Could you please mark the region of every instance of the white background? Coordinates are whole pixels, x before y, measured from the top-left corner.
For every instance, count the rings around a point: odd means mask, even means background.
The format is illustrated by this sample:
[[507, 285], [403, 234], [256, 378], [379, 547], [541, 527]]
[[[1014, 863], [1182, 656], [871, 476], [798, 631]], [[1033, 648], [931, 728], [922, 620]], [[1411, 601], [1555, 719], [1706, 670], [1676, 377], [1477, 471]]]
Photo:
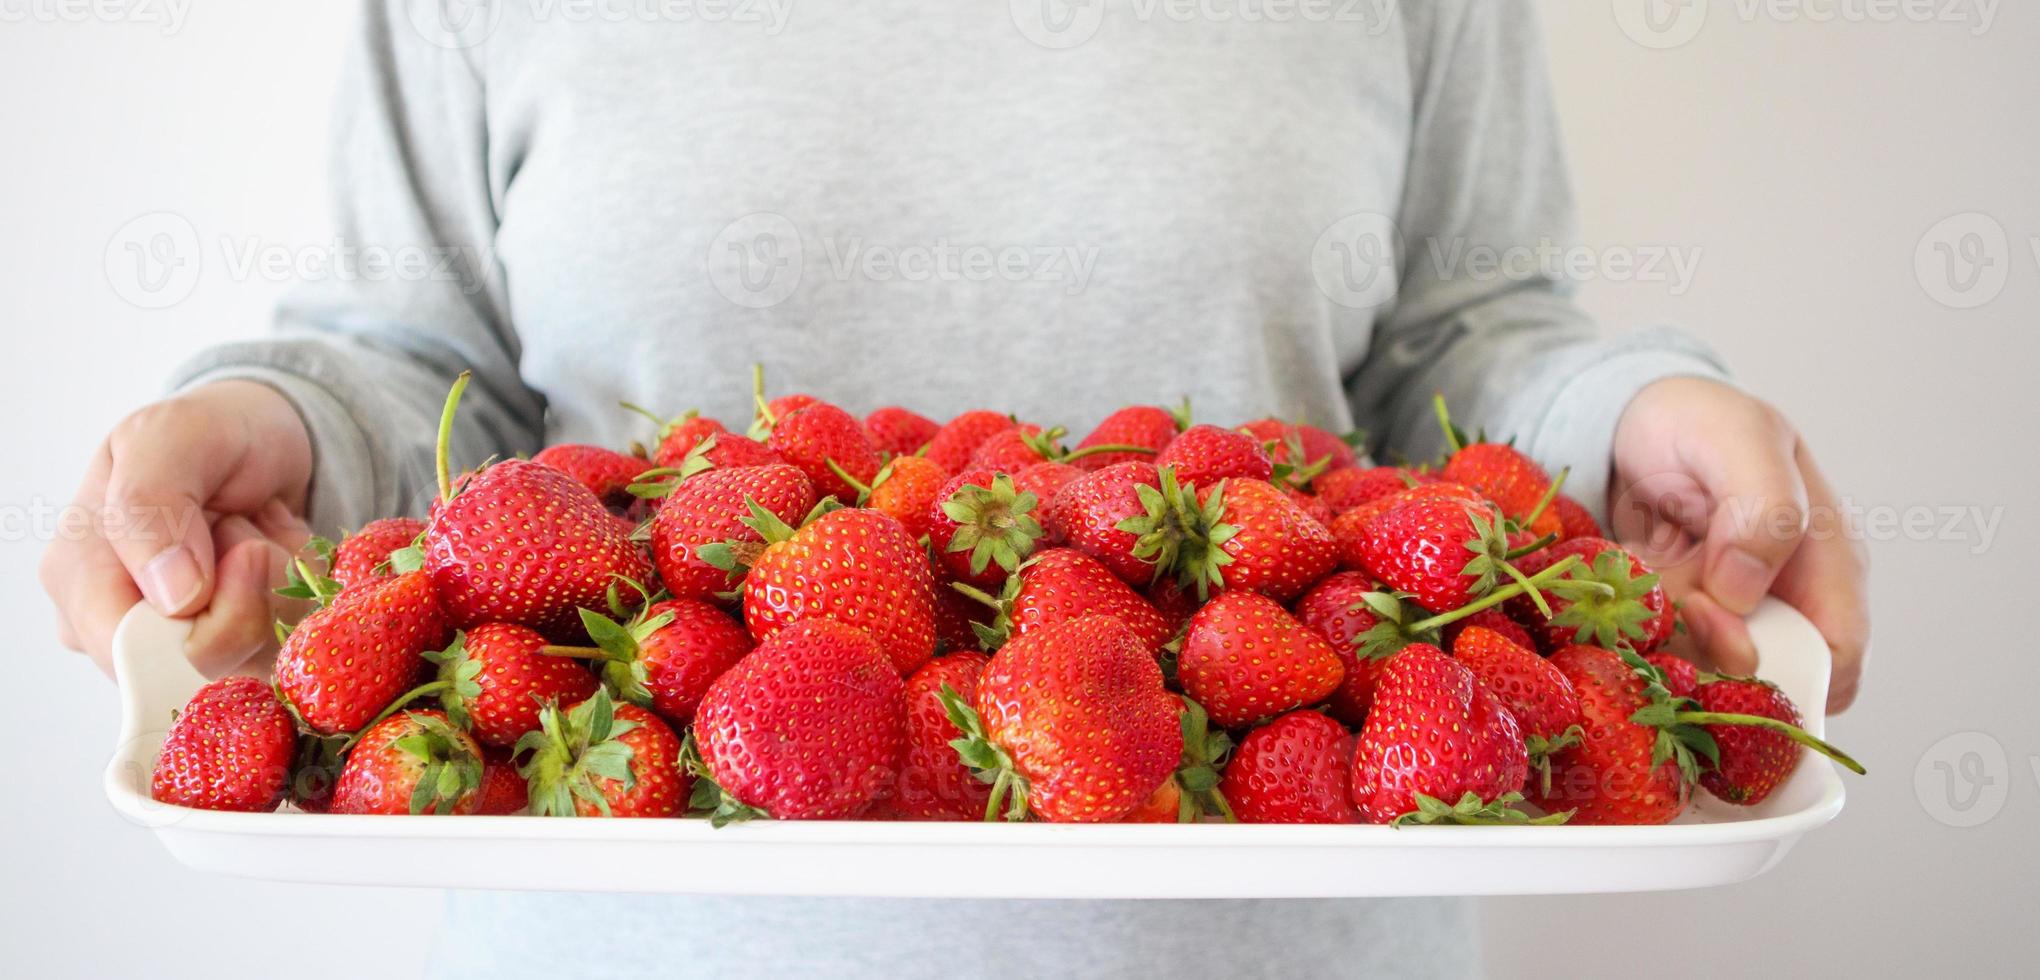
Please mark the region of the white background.
[[[1840, 19], [1783, 18], [1728, 0], [1687, 4], [1707, 16], [1687, 43], [1662, 50], [1631, 40], [1614, 14], [1641, 4], [1569, 0], [1543, 5], [1590, 241], [1603, 249], [1671, 246], [1701, 253], [1690, 290], [1665, 281], [1594, 284], [1584, 299], [1613, 323], [1680, 322], [1703, 334], [1802, 425], [1839, 485], [1864, 507], [1918, 515], [1965, 507], [2001, 515], [1987, 548], [1976, 521], [1890, 533], [1875, 543], [1876, 654], [1866, 696], [1831, 732], [1871, 766], [1838, 823], [1806, 841], [1777, 872], [1746, 886], [1700, 893], [1486, 903], [1485, 941], [1497, 976], [1698, 976], [1744, 969], [1888, 976], [2029, 970], [2040, 946], [2031, 918], [2040, 859], [2040, 736], [2033, 617], [2036, 482], [2033, 376], [2040, 305], [2040, 138], [2032, 98], [2040, 89], [2040, 10], [2006, 2], [1980, 37], [1973, 3], [1966, 23], [1873, 23], [1847, 17], [1880, 4], [1808, 2]], [[125, 303], [109, 282], [108, 244], [129, 220], [165, 209], [188, 217], [215, 262], [220, 239], [304, 247], [322, 242], [322, 122], [348, 4], [199, 1], [174, 34], [153, 23], [0, 23], [0, 403], [8, 417], [0, 453], [0, 621], [13, 627], [0, 739], [12, 760], [0, 827], [0, 972], [23, 976], [345, 976], [412, 972], [436, 920], [436, 894], [306, 888], [201, 877], [181, 870], [146, 833], [119, 822], [100, 797], [96, 779], [114, 730], [111, 691], [83, 660], [60, 651], [33, 572], [41, 536], [21, 518], [64, 502], [98, 435], [154, 389], [171, 363], [202, 344], [259, 331], [280, 281], [231, 278], [209, 265], [188, 299], [165, 311]], [[1986, 292], [1950, 293], [1930, 239], [1924, 285], [1914, 259], [1931, 227], [1972, 211], [2004, 230], [2006, 243], [1981, 253], [2005, 282], [1989, 303], [1958, 311], [1935, 298], [1977, 302]], [[1955, 811], [1934, 763], [1961, 763], [1943, 738], [1969, 732], [2003, 748], [1979, 810]], [[0, 13], [29, 9], [28, 0], [0, 0]], [[347, 957], [330, 956], [343, 923]]]

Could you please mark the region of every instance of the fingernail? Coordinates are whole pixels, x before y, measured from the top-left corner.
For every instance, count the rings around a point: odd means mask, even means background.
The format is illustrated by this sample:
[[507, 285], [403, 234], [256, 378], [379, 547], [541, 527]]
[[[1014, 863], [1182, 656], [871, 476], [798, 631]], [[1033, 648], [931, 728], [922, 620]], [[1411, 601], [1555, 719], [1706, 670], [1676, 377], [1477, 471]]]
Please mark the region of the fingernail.
[[1716, 600], [1739, 615], [1750, 613], [1768, 591], [1771, 575], [1769, 565], [1754, 555], [1742, 550], [1731, 550], [1720, 560], [1713, 582], [1708, 590]]
[[152, 559], [142, 571], [138, 584], [149, 602], [163, 615], [174, 615], [184, 609], [199, 593], [203, 584], [199, 566], [189, 549], [180, 545], [167, 550]]

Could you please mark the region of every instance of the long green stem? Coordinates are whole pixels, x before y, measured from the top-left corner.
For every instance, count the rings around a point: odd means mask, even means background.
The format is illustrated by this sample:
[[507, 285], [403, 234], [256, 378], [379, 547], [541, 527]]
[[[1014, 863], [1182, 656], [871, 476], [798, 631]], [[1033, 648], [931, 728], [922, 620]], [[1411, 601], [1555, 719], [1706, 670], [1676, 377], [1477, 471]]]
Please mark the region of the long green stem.
[[1553, 479], [1534, 507], [1521, 520], [1522, 527], [1528, 528], [1539, 518], [1555, 499], [1569, 476], [1570, 467], [1561, 470], [1557, 477]]
[[1541, 586], [1568, 573], [1582, 564], [1578, 556], [1570, 556], [1526, 580], [1492, 590], [1486, 595], [1456, 610], [1436, 615], [1411, 625], [1405, 631], [1409, 636], [1441, 628], [1529, 591], [1525, 586]]
[[1067, 463], [1084, 457], [1112, 452], [1120, 452], [1151, 456], [1157, 454], [1157, 450], [1151, 447], [1123, 444], [1100, 444], [1071, 451], [1059, 457], [1057, 461]]
[[1445, 436], [1449, 449], [1455, 453], [1464, 447], [1459, 434], [1451, 422], [1445, 399], [1441, 393], [1434, 393], [1433, 405], [1434, 410]]
[[348, 736], [342, 747], [343, 752], [352, 748], [362, 736], [416, 699], [429, 695], [437, 695], [451, 688], [451, 682], [435, 680], [411, 689], [396, 699], [362, 728]]
[[825, 457], [825, 464], [831, 472], [858, 493], [857, 504], [862, 505], [871, 495], [873, 488], [860, 481], [850, 474], [832, 458]]
[[1841, 749], [1789, 723], [1763, 716], [1735, 713], [1697, 711], [1682, 711], [1675, 714], [1675, 720], [1680, 723], [1703, 725], [1715, 724], [1757, 727], [1783, 734], [1794, 741], [1813, 749], [1858, 774], [1866, 774], [1865, 768]]
[[450, 446], [458, 404], [472, 379], [472, 373], [464, 371], [456, 379], [444, 405], [437, 435], [436, 448], [437, 479], [441, 502], [450, 501], [453, 494], [450, 455]]

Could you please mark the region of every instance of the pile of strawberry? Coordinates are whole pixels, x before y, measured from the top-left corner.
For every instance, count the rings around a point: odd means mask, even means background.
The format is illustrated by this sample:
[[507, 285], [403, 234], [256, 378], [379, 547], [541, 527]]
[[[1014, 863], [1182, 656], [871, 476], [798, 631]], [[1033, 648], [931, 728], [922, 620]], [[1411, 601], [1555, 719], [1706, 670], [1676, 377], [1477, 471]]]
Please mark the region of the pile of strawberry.
[[985, 410], [940, 423], [892, 406], [861, 419], [812, 396], [762, 397], [746, 434], [695, 414], [659, 420], [656, 448], [628, 453], [571, 444], [455, 476], [445, 451], [465, 377], [452, 390], [440, 434], [439, 495], [428, 520], [385, 519], [304, 558], [285, 593], [320, 606], [283, 637], [271, 682], [240, 676], [207, 685], [178, 716], [153, 773], [156, 799], [194, 808], [350, 813], [825, 819], [1450, 823], [1665, 823], [1683, 812], [1698, 784], [1729, 803], [1757, 804], [1790, 775], [1805, 744], [1861, 769], [1799, 728], [1796, 707], [1764, 681], [1708, 675], [1660, 650], [1676, 631], [1676, 611], [1645, 563], [1608, 539], [1542, 467], [1508, 445], [1464, 436], [1441, 412], [1453, 449], [1436, 467], [1365, 466], [1349, 442], [1317, 428], [1268, 418], [1232, 428], [1188, 422], [1188, 408], [1125, 407], [1081, 440]]

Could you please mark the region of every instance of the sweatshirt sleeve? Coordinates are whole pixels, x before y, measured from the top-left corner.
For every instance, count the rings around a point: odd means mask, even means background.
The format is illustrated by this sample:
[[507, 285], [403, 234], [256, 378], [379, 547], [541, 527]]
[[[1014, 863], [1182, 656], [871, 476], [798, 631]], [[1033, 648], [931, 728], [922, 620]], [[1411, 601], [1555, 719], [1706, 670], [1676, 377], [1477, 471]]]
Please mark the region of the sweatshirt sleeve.
[[509, 319], [504, 274], [491, 249], [497, 225], [481, 77], [467, 50], [434, 43], [413, 26], [412, 6], [430, 6], [436, 0], [376, 0], [363, 6], [342, 78], [331, 139], [336, 246], [323, 276], [294, 286], [281, 304], [271, 337], [207, 350], [179, 369], [172, 382], [182, 389], [225, 379], [256, 380], [278, 389], [298, 409], [311, 435], [315, 460], [310, 522], [323, 533], [357, 527], [376, 517], [423, 511], [435, 489], [434, 443], [440, 407], [457, 373], [475, 372], [457, 423], [453, 453], [455, 466], [474, 465], [490, 455], [533, 452], [542, 436], [545, 402], [519, 377], [520, 346]]
[[1725, 367], [1705, 346], [1668, 327], [1606, 334], [1571, 301], [1572, 286], [1552, 261], [1519, 262], [1496, 270], [1474, 256], [1552, 257], [1575, 244], [1573, 204], [1534, 9], [1529, 0], [1465, 0], [1418, 6], [1406, 5], [1416, 106], [1407, 182], [1398, 213], [1398, 287], [1393, 306], [1379, 318], [1368, 354], [1345, 379], [1358, 422], [1375, 435], [1376, 448], [1415, 459], [1435, 458], [1444, 444], [1430, 404], [1434, 393], [1443, 394], [1458, 419], [1514, 444], [1551, 468], [1572, 467], [1566, 491], [1600, 514], [1605, 508], [1613, 434], [1621, 412], [1638, 390], [1672, 375], [1726, 379]]

